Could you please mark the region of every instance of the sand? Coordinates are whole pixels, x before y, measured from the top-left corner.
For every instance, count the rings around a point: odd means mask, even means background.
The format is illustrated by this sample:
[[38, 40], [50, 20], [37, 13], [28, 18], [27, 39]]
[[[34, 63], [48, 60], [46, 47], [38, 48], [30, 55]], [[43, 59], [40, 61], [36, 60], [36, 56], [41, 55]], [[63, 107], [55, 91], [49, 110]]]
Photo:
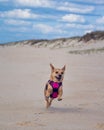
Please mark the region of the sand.
[[[54, 50], [46, 48], [38, 48], [26, 46], [10, 46], [6, 47], [0, 47], [0, 130], [104, 130], [104, 53], [93, 54], [87, 55], [82, 55], [68, 54], [67, 51], [69, 49], [54, 49]], [[52, 106], [48, 109], [45, 108], [45, 102], [43, 92], [45, 84], [49, 78], [50, 74], [50, 63], [57, 67], [63, 67], [66, 63], [66, 71], [64, 80], [63, 85], [64, 92], [63, 96], [63, 100], [61, 101], [54, 100]]]

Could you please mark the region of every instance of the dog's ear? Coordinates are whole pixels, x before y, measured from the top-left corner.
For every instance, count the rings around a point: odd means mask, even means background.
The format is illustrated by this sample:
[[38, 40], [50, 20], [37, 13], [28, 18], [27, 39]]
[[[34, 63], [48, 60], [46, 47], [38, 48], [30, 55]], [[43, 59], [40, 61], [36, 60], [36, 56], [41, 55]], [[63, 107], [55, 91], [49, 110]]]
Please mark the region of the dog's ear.
[[54, 71], [54, 67], [50, 62], [50, 66], [52, 70], [53, 71]]
[[61, 69], [65, 71], [66, 67], [66, 65], [63, 65], [65, 66]]

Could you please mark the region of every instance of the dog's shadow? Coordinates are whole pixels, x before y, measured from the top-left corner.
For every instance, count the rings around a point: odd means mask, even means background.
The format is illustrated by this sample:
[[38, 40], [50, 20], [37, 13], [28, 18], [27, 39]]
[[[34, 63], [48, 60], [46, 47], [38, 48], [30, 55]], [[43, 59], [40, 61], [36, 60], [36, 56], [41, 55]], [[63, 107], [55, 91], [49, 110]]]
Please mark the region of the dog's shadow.
[[60, 113], [77, 113], [83, 111], [83, 109], [78, 107], [68, 107], [70, 108], [66, 107], [61, 108], [59, 107], [51, 107], [47, 110], [52, 113], [57, 113], [55, 112]]

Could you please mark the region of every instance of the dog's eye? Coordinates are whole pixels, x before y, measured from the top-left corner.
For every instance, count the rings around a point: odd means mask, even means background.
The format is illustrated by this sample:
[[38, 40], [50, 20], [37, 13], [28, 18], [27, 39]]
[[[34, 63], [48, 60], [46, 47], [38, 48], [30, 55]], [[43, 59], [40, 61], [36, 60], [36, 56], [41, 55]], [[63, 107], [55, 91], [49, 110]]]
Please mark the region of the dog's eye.
[[58, 74], [58, 71], [56, 71], [56, 74]]
[[61, 74], [64, 74], [62, 71]]

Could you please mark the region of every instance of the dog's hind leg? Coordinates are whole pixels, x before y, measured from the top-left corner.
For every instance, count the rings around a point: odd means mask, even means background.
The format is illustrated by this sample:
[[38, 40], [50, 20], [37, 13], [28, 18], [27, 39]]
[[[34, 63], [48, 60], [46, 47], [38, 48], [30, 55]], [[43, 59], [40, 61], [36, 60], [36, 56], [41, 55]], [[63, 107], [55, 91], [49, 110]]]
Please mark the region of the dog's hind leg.
[[49, 97], [46, 96], [46, 90], [47, 92], [46, 88], [44, 91], [44, 95], [46, 103], [46, 108], [50, 107], [49, 106]]
[[46, 97], [46, 107], [47, 109], [50, 105], [49, 98]]
[[53, 99], [54, 98], [50, 98], [49, 105], [50, 106], [51, 106]]
[[52, 101], [50, 103], [50, 99], [49, 99], [52, 92], [52, 87], [48, 85], [47, 88], [47, 90], [45, 92], [45, 97], [46, 103], [46, 107], [47, 109], [50, 105]]

